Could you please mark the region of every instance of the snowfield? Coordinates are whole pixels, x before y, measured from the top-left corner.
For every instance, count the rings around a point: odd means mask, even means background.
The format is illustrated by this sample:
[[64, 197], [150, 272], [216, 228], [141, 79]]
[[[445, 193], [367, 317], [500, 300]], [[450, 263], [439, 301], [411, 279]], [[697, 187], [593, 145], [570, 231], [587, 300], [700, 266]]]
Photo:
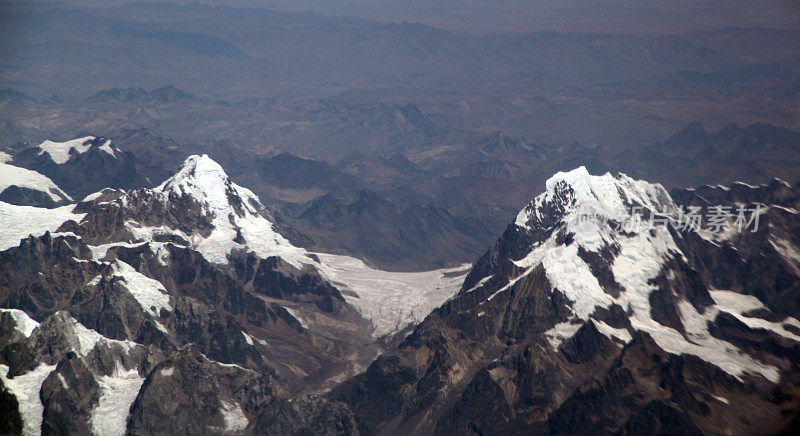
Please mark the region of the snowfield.
[[52, 209], [13, 205], [0, 201], [0, 247], [0, 251], [13, 247], [18, 246], [20, 241], [30, 235], [40, 236], [49, 231], [53, 232], [65, 222], [69, 220], [80, 221], [86, 214], [73, 214], [74, 205], [70, 205]]
[[90, 136], [63, 142], [57, 142], [46, 140], [37, 146], [40, 150], [39, 155], [47, 153], [56, 164], [64, 164], [71, 158], [70, 151], [73, 150], [79, 154], [85, 153], [91, 146], [91, 141], [96, 138]]
[[[92, 136], [89, 136], [64, 142], [45, 141], [37, 146], [40, 150], [39, 155], [47, 153], [54, 162], [59, 165], [68, 162], [72, 155], [71, 152], [79, 154], [83, 154], [91, 148], [91, 142], [97, 138]], [[98, 148], [116, 159], [116, 154], [119, 150], [115, 148], [110, 140], [107, 140]]]
[[15, 166], [4, 163], [0, 163], [0, 192], [13, 185], [34, 190], [41, 191], [48, 195], [53, 201], [58, 202], [65, 199], [71, 202], [71, 197], [61, 190], [52, 180], [38, 172]]

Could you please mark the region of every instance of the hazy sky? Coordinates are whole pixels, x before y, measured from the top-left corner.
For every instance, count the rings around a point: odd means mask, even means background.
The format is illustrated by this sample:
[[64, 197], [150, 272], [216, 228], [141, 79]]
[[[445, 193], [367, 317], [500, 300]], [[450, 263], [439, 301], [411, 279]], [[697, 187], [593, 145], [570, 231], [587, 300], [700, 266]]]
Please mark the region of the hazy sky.
[[[751, 26], [800, 29], [800, 1], [795, 0], [588, 0], [201, 0], [196, 3], [249, 7], [257, 7], [296, 12], [309, 11], [321, 14], [353, 16], [381, 21], [399, 22], [403, 21], [416, 22], [458, 31], [485, 33], [521, 32], [544, 29], [586, 31], [605, 33], [670, 33], [733, 26]], [[85, 6], [112, 6], [131, 2], [124, 0], [67, 0], [68, 3]], [[171, 3], [190, 3], [184, 0], [172, 0]]]

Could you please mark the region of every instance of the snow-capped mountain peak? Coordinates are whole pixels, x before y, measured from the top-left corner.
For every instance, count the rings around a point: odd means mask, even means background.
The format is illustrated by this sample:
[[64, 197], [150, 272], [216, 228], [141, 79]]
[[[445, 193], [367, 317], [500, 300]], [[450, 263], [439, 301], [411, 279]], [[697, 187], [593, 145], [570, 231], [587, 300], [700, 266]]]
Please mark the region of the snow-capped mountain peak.
[[630, 211], [632, 207], [642, 207], [653, 210], [664, 211], [672, 211], [674, 207], [667, 191], [660, 185], [635, 180], [623, 174], [614, 176], [609, 173], [598, 176], [590, 175], [586, 167], [582, 166], [567, 172], [559, 172], [546, 181], [546, 190], [527, 205], [516, 217], [515, 224], [522, 228], [530, 230], [547, 230], [563, 219], [567, 219], [575, 212], [591, 213], [617, 220], [624, 218]]
[[223, 168], [206, 154], [202, 155], [192, 155], [187, 158], [179, 171], [155, 189], [160, 192], [180, 196], [187, 195], [208, 206], [212, 212], [223, 217], [227, 220], [230, 213], [234, 213], [238, 216], [251, 215], [258, 215], [259, 209], [263, 209], [257, 197], [250, 190], [232, 183]]
[[[711, 335], [718, 313], [740, 315], [736, 305], [747, 298], [735, 292], [721, 291], [700, 282], [697, 271], [691, 267], [687, 246], [705, 241], [700, 231], [689, 228], [678, 231], [675, 215], [680, 209], [662, 185], [632, 179], [622, 174], [593, 176], [583, 167], [571, 171], [558, 173], [546, 182], [546, 190], [532, 201], [519, 213], [501, 245], [520, 247], [510, 260], [516, 271], [502, 283], [493, 282], [499, 288], [489, 293], [477, 311], [511, 289], [538, 270], [544, 273], [550, 288], [550, 295], [568, 301], [568, 317], [545, 332], [545, 336], [556, 349], [577, 332], [581, 325], [591, 321], [601, 333], [622, 343], [629, 343], [635, 331], [647, 332], [661, 348], [670, 353], [695, 355], [738, 377], [748, 374], [758, 374], [775, 383], [779, 378], [777, 368], [741, 351], [736, 345]], [[782, 336], [789, 337], [781, 323], [759, 320], [763, 328]], [[625, 315], [609, 324], [605, 314], [610, 311]], [[662, 224], [653, 224], [653, 212], [662, 214], [665, 220]], [[794, 325], [798, 320], [790, 317], [781, 322]], [[483, 278], [494, 272], [483, 268]], [[764, 307], [764, 303], [757, 299], [755, 306]], [[717, 245], [712, 244], [707, 248], [693, 248], [713, 250]], [[728, 305], [735, 298], [736, 304]]]
[[[151, 191], [172, 217], [185, 216], [168, 222], [148, 224], [134, 221], [127, 223], [127, 227], [137, 240], [155, 240], [167, 234], [173, 234], [187, 241], [191, 247], [199, 251], [212, 263], [223, 264], [228, 262], [228, 256], [234, 250], [251, 251], [262, 257], [278, 256], [299, 269], [305, 264], [316, 264], [304, 249], [294, 246], [275, 230], [269, 214], [253, 192], [232, 182], [221, 166], [207, 155], [190, 155], [176, 174]], [[131, 191], [120, 199], [124, 205], [135, 205], [142, 193], [138, 191]], [[181, 221], [192, 221], [201, 220], [206, 231], [200, 231], [196, 228], [182, 228]], [[196, 205], [188, 208], [189, 203]]]

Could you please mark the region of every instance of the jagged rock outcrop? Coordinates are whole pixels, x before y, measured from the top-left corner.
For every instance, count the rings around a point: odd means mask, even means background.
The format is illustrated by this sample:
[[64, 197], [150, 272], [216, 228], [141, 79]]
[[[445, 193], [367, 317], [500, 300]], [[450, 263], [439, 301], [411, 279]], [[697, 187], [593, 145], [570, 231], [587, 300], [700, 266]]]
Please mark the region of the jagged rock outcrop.
[[132, 406], [127, 428], [131, 433], [199, 433], [236, 432], [244, 430], [249, 426], [250, 418], [257, 414], [278, 393], [269, 376], [234, 365], [223, 365], [208, 359], [195, 346], [187, 346], [177, 351], [153, 369], [145, 380]]

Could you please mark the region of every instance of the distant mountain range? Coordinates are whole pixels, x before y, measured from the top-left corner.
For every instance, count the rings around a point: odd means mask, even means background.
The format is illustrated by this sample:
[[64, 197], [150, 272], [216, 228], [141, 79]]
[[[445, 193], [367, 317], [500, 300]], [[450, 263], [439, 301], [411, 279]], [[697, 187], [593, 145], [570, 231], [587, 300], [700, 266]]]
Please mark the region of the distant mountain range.
[[[7, 49], [1, 52], [5, 67], [0, 86], [25, 93], [37, 102], [94, 108], [99, 112], [76, 125], [111, 134], [120, 118], [103, 113], [124, 104], [154, 106], [199, 98], [178, 113], [162, 108], [136, 108], [137, 121], [123, 127], [154, 129], [160, 136], [198, 140], [244, 140], [255, 145], [281, 145], [287, 151], [329, 159], [333, 154], [327, 147], [338, 148], [337, 159], [353, 151], [380, 148], [385, 137], [367, 134], [354, 146], [353, 129], [376, 122], [391, 130], [404, 127], [414, 131], [413, 142], [429, 140], [433, 125], [439, 135], [474, 129], [486, 134], [498, 130], [539, 143], [568, 143], [574, 141], [624, 147], [654, 143], [695, 119], [715, 129], [732, 120], [742, 125], [767, 123], [800, 130], [795, 116], [798, 42], [797, 27], [758, 25], [753, 12], [732, 21], [741, 24], [712, 25], [709, 17], [721, 18], [721, 13], [695, 15], [687, 11], [717, 7], [693, 0], [658, 13], [679, 16], [672, 30], [648, 32], [630, 33], [614, 26], [603, 31], [553, 30], [497, 28], [488, 34], [466, 34], [409, 22], [392, 23], [338, 16], [190, 3], [180, 4], [138, 2], [106, 7], [77, 7], [58, 2], [10, 3], [0, 18], [0, 31]], [[648, 13], [665, 8], [658, 2], [616, 3], [597, 21], [637, 21], [629, 12], [642, 6]], [[411, 103], [434, 124], [402, 126], [395, 116]], [[307, 109], [331, 124], [324, 136], [307, 130]], [[796, 10], [789, 0], [770, 4], [772, 20], [782, 21], [779, 10]], [[34, 142], [63, 135], [76, 136], [81, 132], [45, 129], [44, 136], [25, 138]], [[679, 30], [680, 25], [697, 19], [705, 20], [701, 30]], [[518, 4], [493, 9], [537, 9], [547, 5]], [[568, 4], [548, 6], [584, 11], [586, 4]], [[394, 114], [374, 113], [380, 105], [396, 106]], [[757, 8], [739, 1], [728, 11]], [[367, 116], [343, 105], [366, 105]], [[412, 124], [423, 119], [413, 114], [404, 118]], [[190, 106], [201, 113], [185, 117]], [[91, 28], [91, 36], [74, 31]], [[272, 123], [279, 114], [288, 118]]]
[[[498, 132], [452, 145], [420, 146], [384, 157], [357, 151], [332, 164], [283, 152], [278, 154], [257, 154], [231, 141], [208, 143], [166, 139], [144, 129], [122, 129], [107, 146], [105, 138], [91, 136], [71, 142], [19, 146], [6, 149], [8, 163], [35, 171], [49, 178], [75, 201], [106, 187], [126, 189], [155, 186], [177, 169], [187, 154], [207, 153], [228, 168], [234, 180], [253, 189], [273, 213], [277, 224], [294, 243], [311, 249], [359, 256], [382, 268], [406, 270], [438, 268], [474, 259], [503, 229], [508, 218], [525, 202], [531, 189], [540, 189], [549, 174], [585, 164], [592, 172], [621, 171], [632, 176], [651, 179], [670, 187], [725, 184], [738, 180], [761, 184], [776, 176], [793, 183], [800, 180], [800, 134], [781, 127], [758, 124], [743, 127], [731, 124], [715, 132], [708, 132], [698, 123], [692, 123], [665, 141], [636, 149], [536, 144]], [[16, 186], [1, 194], [9, 203], [53, 207], [65, 203], [48, 195], [24, 193], [25, 186]], [[42, 147], [61, 148], [57, 163]], [[101, 149], [105, 146], [113, 151], [113, 155]]]

